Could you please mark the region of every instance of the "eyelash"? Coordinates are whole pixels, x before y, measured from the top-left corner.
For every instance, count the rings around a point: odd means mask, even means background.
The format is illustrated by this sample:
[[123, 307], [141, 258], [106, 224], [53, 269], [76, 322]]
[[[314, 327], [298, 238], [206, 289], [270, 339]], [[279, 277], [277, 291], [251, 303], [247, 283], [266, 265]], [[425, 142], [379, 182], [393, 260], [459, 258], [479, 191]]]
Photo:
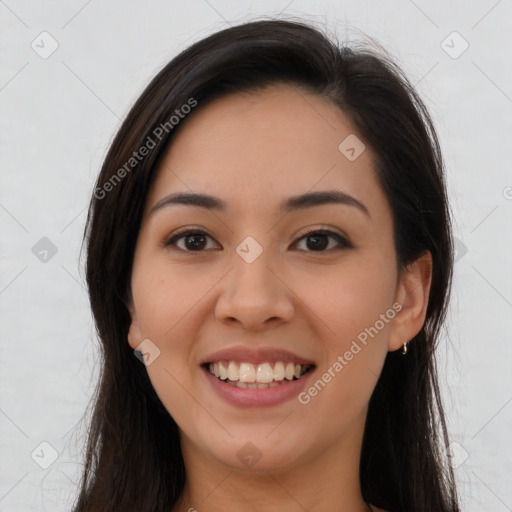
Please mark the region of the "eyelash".
[[[327, 229], [312, 228], [301, 234], [295, 243], [299, 242], [301, 240], [313, 235], [323, 235], [336, 239], [341, 249], [346, 249], [353, 248], [353, 245], [345, 238], [339, 234], [331, 230]], [[163, 242], [162, 246], [165, 248], [172, 246], [176, 246], [176, 242], [191, 235], [196, 235], [205, 236], [212, 239], [206, 232], [200, 229], [187, 228], [174, 234]], [[196, 253], [203, 252], [206, 250], [193, 251], [185, 249], [177, 248], [177, 250], [190, 253]], [[332, 247], [331, 249], [318, 251], [303, 251], [306, 252], [318, 253], [327, 252], [332, 252]]]

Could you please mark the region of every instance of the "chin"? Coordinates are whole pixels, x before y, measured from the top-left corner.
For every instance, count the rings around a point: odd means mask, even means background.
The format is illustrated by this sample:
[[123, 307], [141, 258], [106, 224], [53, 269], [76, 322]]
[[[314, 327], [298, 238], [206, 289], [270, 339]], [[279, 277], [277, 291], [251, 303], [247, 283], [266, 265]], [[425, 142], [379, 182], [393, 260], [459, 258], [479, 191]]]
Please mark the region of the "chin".
[[246, 433], [242, 435], [220, 441], [213, 446], [204, 447], [218, 462], [234, 469], [258, 472], [278, 472], [291, 470], [296, 467], [304, 456], [304, 439], [308, 436], [303, 436], [295, 443], [286, 432], [280, 436], [275, 433], [266, 434], [273, 431], [271, 429], [264, 429], [265, 434], [261, 433], [263, 429], [258, 429], [254, 436]]

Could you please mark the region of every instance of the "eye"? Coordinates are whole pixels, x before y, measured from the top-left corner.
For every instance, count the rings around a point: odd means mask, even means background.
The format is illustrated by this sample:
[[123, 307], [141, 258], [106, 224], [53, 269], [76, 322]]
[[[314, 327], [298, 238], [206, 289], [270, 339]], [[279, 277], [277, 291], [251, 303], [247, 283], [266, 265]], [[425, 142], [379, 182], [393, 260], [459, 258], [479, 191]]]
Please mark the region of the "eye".
[[[213, 240], [210, 236], [203, 231], [198, 229], [187, 229], [173, 235], [172, 237], [164, 241], [163, 245], [164, 247], [175, 246], [180, 250], [187, 252], [202, 252], [206, 247], [208, 239]], [[178, 242], [180, 242], [184, 239], [184, 247], [179, 245]]]
[[329, 246], [329, 239], [336, 241], [339, 248], [352, 248], [353, 246], [348, 240], [341, 235], [333, 231], [325, 229], [317, 229], [310, 229], [300, 237], [296, 243], [297, 244], [302, 241], [305, 240], [307, 248], [312, 250], [306, 252], [326, 252], [326, 250]]
[[[329, 247], [329, 239], [334, 240], [338, 248], [352, 248], [353, 246], [348, 240], [341, 235], [333, 231], [326, 229], [316, 229], [307, 230], [295, 243], [297, 246], [303, 239], [306, 243], [306, 252], [323, 252], [334, 247]], [[208, 247], [208, 240], [213, 240], [213, 238], [201, 229], [194, 229], [188, 228], [175, 234], [171, 237], [163, 242], [163, 247], [167, 247], [174, 246], [182, 251], [189, 252], [201, 252], [206, 249], [210, 249], [213, 247]], [[183, 241], [183, 244], [179, 244]]]

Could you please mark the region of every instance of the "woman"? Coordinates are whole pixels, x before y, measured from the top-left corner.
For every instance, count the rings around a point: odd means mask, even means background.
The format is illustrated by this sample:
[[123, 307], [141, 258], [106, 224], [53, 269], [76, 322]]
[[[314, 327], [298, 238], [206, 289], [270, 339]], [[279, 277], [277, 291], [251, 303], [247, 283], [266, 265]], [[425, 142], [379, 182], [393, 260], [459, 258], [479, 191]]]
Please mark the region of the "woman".
[[91, 202], [86, 231], [88, 288], [104, 358], [91, 424], [82, 487], [74, 511], [228, 511], [235, 510], [441, 512], [459, 510], [452, 468], [446, 458], [448, 440], [433, 356], [448, 302], [452, 271], [451, 230], [439, 144], [427, 110], [399, 68], [381, 52], [332, 43], [316, 29], [297, 21], [255, 21], [215, 33], [182, 52], [153, 79], [127, 116], [106, 157]]

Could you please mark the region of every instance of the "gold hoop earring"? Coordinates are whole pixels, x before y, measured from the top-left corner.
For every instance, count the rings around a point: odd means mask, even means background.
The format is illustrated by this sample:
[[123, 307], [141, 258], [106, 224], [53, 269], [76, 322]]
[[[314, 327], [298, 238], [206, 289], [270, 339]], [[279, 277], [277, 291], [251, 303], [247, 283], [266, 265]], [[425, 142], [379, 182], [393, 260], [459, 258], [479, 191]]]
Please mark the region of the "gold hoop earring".
[[402, 355], [403, 354], [405, 355], [407, 352], [407, 343], [406, 341], [403, 345], [402, 351]]

